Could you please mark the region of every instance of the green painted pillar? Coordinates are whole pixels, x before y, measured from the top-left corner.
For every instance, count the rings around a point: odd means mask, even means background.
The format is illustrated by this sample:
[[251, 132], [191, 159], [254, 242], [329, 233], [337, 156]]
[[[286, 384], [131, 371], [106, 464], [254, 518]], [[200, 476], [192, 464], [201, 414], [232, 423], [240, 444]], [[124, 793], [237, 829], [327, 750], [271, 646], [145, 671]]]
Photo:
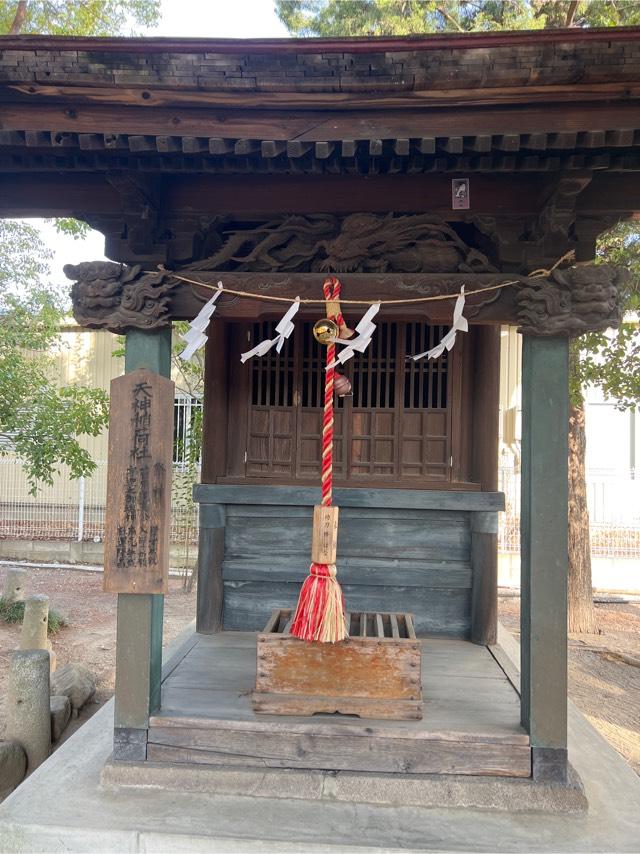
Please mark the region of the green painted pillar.
[[[114, 758], [124, 760], [145, 760], [149, 715], [159, 709], [161, 677], [163, 616], [164, 596], [148, 594], [122, 594], [118, 595], [117, 614], [114, 749]], [[126, 373], [143, 367], [170, 378], [171, 368], [171, 328], [164, 328], [154, 331], [131, 330], [126, 334], [125, 365]]]
[[568, 462], [568, 339], [563, 337], [536, 337], [524, 335], [522, 361], [521, 615], [522, 723], [531, 738], [534, 779], [565, 782], [567, 771], [567, 686]]

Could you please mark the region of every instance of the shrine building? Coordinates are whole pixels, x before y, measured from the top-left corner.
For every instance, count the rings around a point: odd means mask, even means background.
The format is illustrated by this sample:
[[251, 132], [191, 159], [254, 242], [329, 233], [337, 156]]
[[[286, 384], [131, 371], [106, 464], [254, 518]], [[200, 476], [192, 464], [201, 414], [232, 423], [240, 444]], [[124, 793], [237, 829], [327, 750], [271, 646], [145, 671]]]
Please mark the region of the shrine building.
[[[195, 319], [221, 281], [223, 289], [207, 328], [202, 481], [193, 488], [200, 512], [196, 630], [172, 666], [161, 673], [163, 587], [147, 585], [162, 542], [168, 487], [160, 468], [134, 490], [127, 480], [128, 446], [112, 441], [113, 502], [144, 493], [163, 507], [159, 522], [145, 533], [143, 568], [127, 560], [124, 538], [119, 545], [117, 657], [113, 762], [172, 764], [512, 778], [573, 786], [567, 743], [567, 475], [568, 353], [572, 337], [619, 323], [621, 272], [595, 262], [597, 236], [640, 211], [640, 28], [437, 35], [422, 38], [241, 40], [0, 37], [0, 217], [77, 217], [104, 234], [106, 261], [69, 266], [75, 318], [84, 326], [126, 335], [126, 371], [160, 376], [153, 418], [172, 419], [170, 377], [171, 321]], [[309, 567], [313, 506], [319, 503], [326, 348], [313, 337], [313, 325], [325, 315], [323, 283], [330, 275], [340, 280], [343, 319], [353, 329], [370, 305], [381, 302], [371, 342], [342, 366], [352, 393], [336, 398], [333, 449], [334, 502], [341, 508], [336, 567], [353, 635], [412, 642], [422, 647], [421, 716], [414, 720], [263, 714], [249, 701], [256, 682], [256, 637], [276, 610], [294, 608]], [[505, 501], [497, 486], [500, 326], [516, 326], [523, 337], [521, 675], [497, 639], [497, 524]], [[295, 297], [302, 299], [292, 333], [278, 350], [241, 362], [241, 354], [277, 334], [276, 326]], [[468, 326], [437, 359], [411, 357], [436, 346], [451, 328], [454, 305], [463, 288]], [[146, 386], [136, 385], [133, 414], [127, 396], [112, 400], [112, 435], [140, 416]], [[156, 440], [152, 430], [138, 439], [146, 452]], [[110, 504], [112, 531], [120, 524]]]

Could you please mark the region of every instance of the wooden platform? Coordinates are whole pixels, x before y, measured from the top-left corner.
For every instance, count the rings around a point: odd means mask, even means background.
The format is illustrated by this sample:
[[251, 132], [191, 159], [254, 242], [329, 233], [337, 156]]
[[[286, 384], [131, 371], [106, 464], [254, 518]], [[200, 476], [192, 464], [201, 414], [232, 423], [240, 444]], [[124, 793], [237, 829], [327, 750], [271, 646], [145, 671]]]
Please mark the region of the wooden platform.
[[161, 712], [150, 720], [147, 757], [150, 761], [257, 767], [295, 768], [414, 773], [454, 774], [529, 777], [531, 764], [529, 738], [520, 725], [519, 697], [491, 652], [485, 647], [454, 639], [422, 639], [424, 719], [411, 721], [367, 720], [341, 715], [319, 715], [304, 717], [255, 715], [249, 699], [256, 679], [256, 633], [226, 632], [214, 635], [196, 635], [163, 683]]

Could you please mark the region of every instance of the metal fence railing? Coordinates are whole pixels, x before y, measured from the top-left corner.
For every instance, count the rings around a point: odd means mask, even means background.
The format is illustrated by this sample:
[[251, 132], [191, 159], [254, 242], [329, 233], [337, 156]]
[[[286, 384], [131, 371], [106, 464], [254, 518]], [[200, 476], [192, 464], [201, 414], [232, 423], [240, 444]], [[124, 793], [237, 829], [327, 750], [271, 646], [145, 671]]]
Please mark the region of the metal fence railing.
[[[67, 540], [99, 542], [103, 539], [106, 490], [106, 462], [100, 461], [91, 477], [72, 480], [63, 466], [52, 486], [41, 486], [36, 495], [31, 495], [22, 465], [15, 457], [0, 457], [0, 538], [28, 540]], [[588, 472], [587, 483], [591, 530], [591, 547], [593, 556], [640, 558], [640, 480], [635, 480], [633, 472]], [[193, 557], [193, 548], [197, 543], [198, 525], [197, 508], [190, 498], [191, 481], [199, 479], [175, 464], [171, 528], [171, 543]], [[520, 474], [513, 467], [503, 466], [500, 470], [500, 488], [505, 494], [506, 512], [500, 514], [499, 551], [518, 554], [520, 547]]]
[[[52, 485], [41, 484], [36, 494], [32, 496], [22, 465], [12, 456], [0, 457], [0, 538], [28, 540], [65, 540], [101, 542], [104, 535], [107, 466], [105, 461], [99, 461], [91, 477], [72, 480], [66, 467], [62, 466]], [[185, 473], [177, 464], [174, 480], [176, 488], [172, 501], [171, 542], [188, 550], [197, 543], [197, 508], [189, 498], [190, 486], [184, 483]]]
[[[635, 471], [616, 472], [599, 470], [587, 472], [587, 493], [590, 521], [591, 552], [593, 556], [614, 558], [619, 557], [640, 559], [640, 480], [635, 479]], [[520, 553], [520, 473], [511, 467], [501, 467], [498, 487], [505, 493], [505, 513], [500, 514], [499, 535], [499, 550], [508, 553]]]

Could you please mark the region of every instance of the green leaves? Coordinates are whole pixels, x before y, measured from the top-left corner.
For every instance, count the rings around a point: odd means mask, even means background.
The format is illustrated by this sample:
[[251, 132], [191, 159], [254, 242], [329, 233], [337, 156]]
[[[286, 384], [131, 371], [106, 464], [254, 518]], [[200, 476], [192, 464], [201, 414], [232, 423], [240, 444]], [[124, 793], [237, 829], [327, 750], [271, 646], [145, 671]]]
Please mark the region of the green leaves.
[[635, 408], [640, 400], [640, 330], [637, 313], [640, 307], [640, 226], [632, 221], [620, 223], [600, 237], [597, 252], [597, 260], [627, 268], [630, 274], [622, 297], [623, 321], [618, 329], [602, 333], [590, 333], [582, 336], [572, 343], [571, 354], [570, 391], [573, 405], [580, 405], [584, 385], [593, 385], [599, 387], [607, 398], [615, 399], [620, 409]]
[[149, 28], [158, 23], [161, 15], [161, 0], [28, 0], [26, 8], [20, 9], [18, 1], [2, 0], [0, 4], [0, 33], [38, 34], [89, 36], [109, 36], [124, 35], [129, 36], [140, 34], [136, 27]]
[[482, 31], [549, 28], [570, 26], [583, 27], [599, 27], [640, 24], [640, 2], [636, 0], [624, 0], [615, 3], [610, 0], [582, 0], [576, 3], [571, 0], [276, 0], [276, 13], [292, 35], [301, 37], [316, 36], [399, 36], [447, 31]]
[[76, 240], [82, 239], [88, 235], [91, 230], [90, 226], [85, 222], [69, 217], [64, 217], [46, 221], [52, 222], [55, 228], [58, 233], [72, 237]]
[[52, 352], [56, 347], [65, 305], [64, 292], [46, 284], [49, 254], [33, 226], [20, 222], [0, 219], [0, 454], [14, 453], [21, 458], [33, 493], [37, 491], [38, 480], [51, 483], [58, 464], [68, 464], [72, 478], [89, 474], [95, 466], [86, 450], [81, 447], [77, 437], [84, 435], [98, 435], [108, 422], [108, 400], [105, 391], [78, 387], [57, 388]]

